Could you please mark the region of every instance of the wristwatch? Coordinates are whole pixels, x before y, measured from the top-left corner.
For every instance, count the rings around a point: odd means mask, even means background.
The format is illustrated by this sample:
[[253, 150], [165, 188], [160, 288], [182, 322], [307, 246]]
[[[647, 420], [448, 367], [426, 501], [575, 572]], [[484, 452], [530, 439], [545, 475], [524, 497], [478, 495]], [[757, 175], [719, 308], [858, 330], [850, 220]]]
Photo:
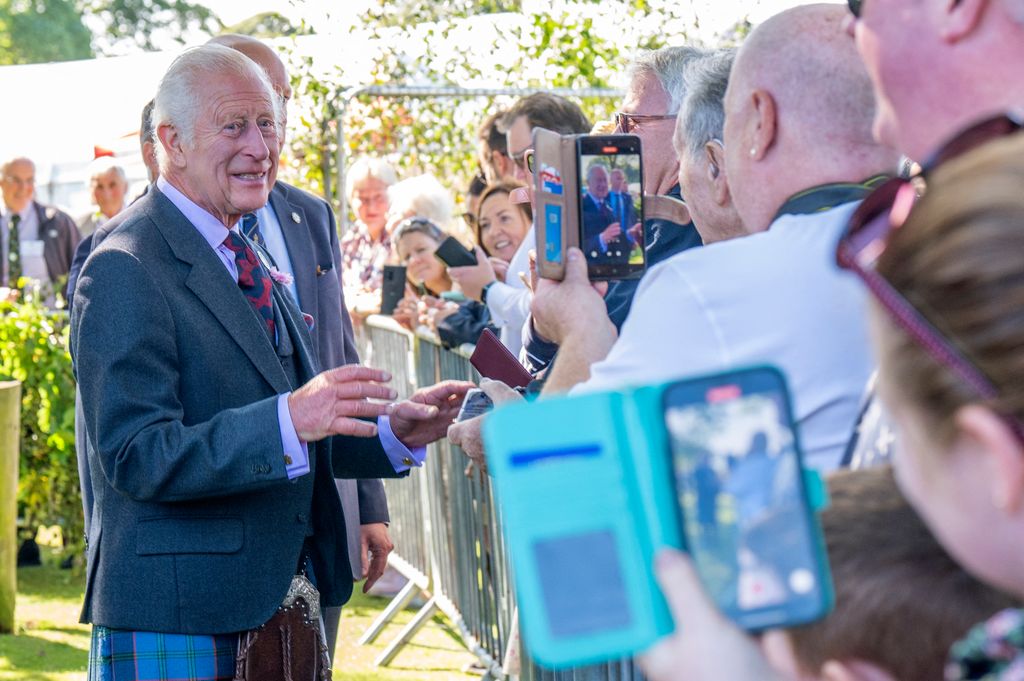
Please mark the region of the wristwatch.
[[483, 287], [481, 291], [481, 300], [482, 304], [487, 305], [487, 296], [489, 291], [494, 284], [498, 281], [495, 279], [490, 282]]

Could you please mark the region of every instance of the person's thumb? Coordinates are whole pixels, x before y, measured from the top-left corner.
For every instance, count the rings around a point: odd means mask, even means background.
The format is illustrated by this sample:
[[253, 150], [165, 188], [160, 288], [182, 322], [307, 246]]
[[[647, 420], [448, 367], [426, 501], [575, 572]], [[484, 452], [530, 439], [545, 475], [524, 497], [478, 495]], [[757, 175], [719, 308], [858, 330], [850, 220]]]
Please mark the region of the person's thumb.
[[476, 256], [477, 264], [482, 265], [488, 262], [488, 258], [481, 247], [478, 246], [473, 248]]
[[586, 260], [583, 253], [580, 249], [573, 247], [568, 250], [567, 257], [567, 261], [564, 280], [567, 282], [589, 284], [589, 280]]
[[483, 378], [480, 383], [480, 388], [491, 400], [496, 405], [512, 401], [523, 400], [522, 396], [503, 382], [491, 379]]
[[677, 630], [682, 629], [687, 621], [694, 622], [706, 622], [711, 618], [720, 618], [720, 614], [706, 594], [689, 557], [683, 553], [673, 549], [665, 549], [656, 557], [655, 568], [656, 578], [665, 596]]

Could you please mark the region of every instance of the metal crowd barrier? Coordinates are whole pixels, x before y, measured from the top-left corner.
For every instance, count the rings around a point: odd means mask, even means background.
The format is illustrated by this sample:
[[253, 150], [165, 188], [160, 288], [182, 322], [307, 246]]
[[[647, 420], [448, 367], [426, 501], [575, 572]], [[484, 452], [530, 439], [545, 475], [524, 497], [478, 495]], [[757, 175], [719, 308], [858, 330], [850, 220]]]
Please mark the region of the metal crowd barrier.
[[[388, 562], [410, 581], [359, 639], [361, 644], [374, 641], [396, 614], [419, 596], [426, 601], [413, 618], [388, 645], [375, 662], [386, 667], [429, 619], [440, 611], [459, 634], [466, 648], [477, 657], [485, 680], [515, 678], [525, 681], [640, 681], [641, 677], [629, 661], [558, 671], [544, 670], [530, 661], [524, 649], [509, 650], [518, 644], [512, 636], [516, 608], [514, 589], [500, 517], [489, 478], [474, 468], [467, 476], [467, 456], [444, 440], [430, 446], [426, 464], [405, 480], [385, 481], [391, 520], [391, 533], [396, 547]], [[390, 371], [399, 394], [407, 395], [418, 386], [427, 386], [444, 379], [479, 380], [464, 353], [442, 349], [433, 339], [414, 336], [389, 318], [373, 317], [366, 321], [364, 362]], [[518, 651], [521, 665], [517, 676], [507, 670], [508, 656]]]

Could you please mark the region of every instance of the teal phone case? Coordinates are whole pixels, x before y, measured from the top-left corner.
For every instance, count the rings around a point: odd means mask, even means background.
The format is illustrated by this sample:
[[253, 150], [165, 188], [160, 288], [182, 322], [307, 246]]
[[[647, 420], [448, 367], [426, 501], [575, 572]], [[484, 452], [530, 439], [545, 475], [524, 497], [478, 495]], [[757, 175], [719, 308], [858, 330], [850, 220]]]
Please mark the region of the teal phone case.
[[[653, 560], [661, 548], [684, 549], [674, 488], [662, 404], [664, 384], [625, 392], [554, 398], [500, 407], [484, 421], [486, 454], [504, 521], [517, 587], [521, 630], [531, 656], [545, 667], [556, 669], [637, 655], [674, 630], [669, 610], [654, 577]], [[825, 504], [824, 486], [816, 472], [805, 472], [805, 485], [812, 508]]]

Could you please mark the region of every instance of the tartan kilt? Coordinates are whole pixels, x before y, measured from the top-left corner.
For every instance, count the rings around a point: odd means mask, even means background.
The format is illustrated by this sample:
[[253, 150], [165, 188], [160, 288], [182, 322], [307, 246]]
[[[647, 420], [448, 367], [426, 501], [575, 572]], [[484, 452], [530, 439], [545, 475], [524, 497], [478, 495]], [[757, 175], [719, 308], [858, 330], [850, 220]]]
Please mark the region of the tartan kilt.
[[173, 634], [114, 630], [98, 625], [92, 628], [87, 681], [231, 681], [234, 677], [239, 634], [204, 635]]

